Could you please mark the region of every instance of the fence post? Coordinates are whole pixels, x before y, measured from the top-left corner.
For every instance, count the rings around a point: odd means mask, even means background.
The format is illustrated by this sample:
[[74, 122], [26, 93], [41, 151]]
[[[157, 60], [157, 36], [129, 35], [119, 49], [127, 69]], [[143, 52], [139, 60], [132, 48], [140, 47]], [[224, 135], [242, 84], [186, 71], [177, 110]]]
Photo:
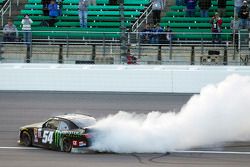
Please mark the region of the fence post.
[[95, 61], [96, 53], [96, 45], [94, 43], [92, 46], [92, 57], [93, 63]]
[[59, 52], [58, 59], [58, 63], [61, 64], [63, 63], [63, 44], [60, 44], [59, 47]]
[[195, 63], [195, 57], [194, 46], [192, 46], [191, 49], [191, 63], [189, 64], [194, 65]]
[[29, 45], [25, 45], [27, 46], [26, 53], [26, 63], [30, 63], [31, 53], [31, 46]]
[[224, 52], [223, 61], [223, 65], [227, 65], [228, 64], [227, 60], [228, 62], [228, 58], [227, 55], [228, 57], [227, 52], [227, 47], [224, 47]]
[[161, 45], [159, 45], [158, 48], [158, 52], [157, 61], [161, 61], [160, 62], [162, 61], [161, 52]]

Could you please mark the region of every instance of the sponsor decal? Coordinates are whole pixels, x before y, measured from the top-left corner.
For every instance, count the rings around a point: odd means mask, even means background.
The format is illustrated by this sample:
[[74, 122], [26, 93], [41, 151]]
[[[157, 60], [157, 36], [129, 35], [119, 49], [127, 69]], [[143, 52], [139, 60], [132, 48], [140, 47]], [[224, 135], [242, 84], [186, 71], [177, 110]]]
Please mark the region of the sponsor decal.
[[34, 133], [33, 131], [34, 135], [34, 142], [37, 143], [38, 141], [38, 129], [36, 128], [33, 129]]
[[42, 138], [42, 129], [40, 127], [38, 130], [38, 135], [37, 133], [38, 138]]
[[60, 145], [61, 134], [60, 131], [56, 130], [54, 134], [54, 142], [57, 147], [61, 146]]
[[86, 142], [82, 141], [79, 141], [79, 146], [81, 147], [86, 146]]
[[78, 141], [74, 140], [73, 140], [72, 144], [74, 145], [72, 146], [78, 146]]

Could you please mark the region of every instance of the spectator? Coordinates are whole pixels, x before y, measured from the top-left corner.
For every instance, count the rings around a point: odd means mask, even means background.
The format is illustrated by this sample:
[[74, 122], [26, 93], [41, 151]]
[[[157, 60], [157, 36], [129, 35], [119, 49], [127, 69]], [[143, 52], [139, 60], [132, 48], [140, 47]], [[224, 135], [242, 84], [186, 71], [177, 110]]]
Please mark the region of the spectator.
[[243, 1], [243, 5], [241, 6], [239, 14], [240, 20], [240, 27], [244, 29], [247, 28], [247, 23], [249, 16], [249, 9], [247, 3], [247, 1]]
[[24, 42], [28, 45], [32, 44], [31, 43], [32, 36], [31, 29], [31, 24], [34, 22], [28, 17], [30, 16], [26, 14], [22, 20], [21, 22], [22, 24], [22, 29], [24, 38]]
[[233, 18], [235, 19], [231, 21], [230, 26], [230, 27], [233, 31], [232, 35], [233, 37], [233, 41], [235, 45], [234, 45], [236, 49], [237, 53], [238, 51], [238, 47], [239, 39], [238, 41], [239, 36], [238, 33], [240, 29], [240, 21], [237, 15]]
[[109, 5], [117, 5], [117, 0], [109, 0]]
[[197, 0], [185, 0], [186, 8], [186, 16], [189, 17], [194, 17], [195, 15], [196, 1]]
[[57, 0], [58, 14], [58, 16], [62, 16], [63, 2], [63, 0]]
[[137, 64], [137, 58], [131, 54], [130, 49], [128, 49], [127, 52], [127, 64]]
[[49, 16], [49, 15], [48, 5], [50, 4], [50, 0], [42, 0], [43, 10], [44, 17], [45, 16]]
[[8, 21], [8, 23], [4, 26], [3, 31], [3, 41], [6, 42], [15, 42], [18, 36], [18, 32], [16, 27], [13, 23], [12, 19], [9, 18]]
[[220, 42], [221, 44], [221, 38], [222, 26], [222, 22], [223, 22], [221, 18], [220, 18], [218, 13], [216, 12], [215, 14], [210, 21], [211, 27], [212, 25], [211, 31], [212, 29], [212, 42], [214, 45], [215, 41], [216, 40], [217, 40], [219, 44]]
[[234, 4], [235, 8], [236, 14], [239, 15], [240, 9], [242, 5], [243, 5], [242, 0], [235, 0]]
[[161, 10], [164, 8], [163, 4], [164, 4], [163, 0], [152, 0], [153, 6], [152, 5], [153, 19], [153, 24], [156, 25], [158, 23], [160, 23], [161, 14]]
[[154, 44], [158, 44], [162, 42], [161, 39], [162, 35], [164, 34], [164, 30], [163, 29], [158, 22], [155, 26], [155, 28], [153, 30], [152, 39], [151, 43]]
[[56, 19], [58, 15], [58, 6], [55, 2], [55, 0], [51, 0], [51, 1], [48, 7], [49, 11], [50, 21], [49, 19], [49, 24], [50, 26], [54, 26], [54, 24], [58, 21]]
[[165, 33], [166, 31], [166, 42], [171, 44], [172, 42], [173, 36], [172, 31], [170, 27], [171, 26], [167, 26]]
[[79, 11], [80, 27], [85, 28], [87, 28], [87, 23], [88, 7], [88, 2], [89, 4], [88, 0], [79, 0], [79, 6], [78, 4]]
[[140, 41], [143, 43], [150, 43], [152, 36], [152, 30], [149, 23], [148, 22], [145, 26], [145, 28], [141, 31], [140, 36]]
[[212, 2], [211, 4], [211, 0], [199, 0], [198, 4], [200, 8], [201, 16], [202, 17], [208, 17], [208, 11], [211, 6]]
[[89, 4], [92, 5], [96, 6], [96, 0], [90, 0]]
[[184, 6], [184, 0], [176, 0], [176, 5], [179, 6]]
[[226, 10], [226, 6], [227, 0], [218, 0], [218, 12], [220, 17], [224, 17], [225, 15]]

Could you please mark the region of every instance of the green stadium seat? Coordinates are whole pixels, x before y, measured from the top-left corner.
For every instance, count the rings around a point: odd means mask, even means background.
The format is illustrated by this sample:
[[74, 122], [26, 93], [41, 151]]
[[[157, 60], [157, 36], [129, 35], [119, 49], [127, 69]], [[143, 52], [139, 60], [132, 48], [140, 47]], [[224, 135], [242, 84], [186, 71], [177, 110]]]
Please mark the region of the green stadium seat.
[[[104, 15], [109, 16], [120, 16], [120, 12], [118, 11], [89, 11], [88, 14], [89, 15], [106, 16]], [[138, 11], [125, 11], [124, 14], [126, 16], [132, 16], [130, 17], [138, 16], [142, 13]], [[78, 15], [78, 11], [63, 11], [63, 15]]]
[[[209, 22], [211, 18], [194, 17], [162, 17], [161, 20], [162, 23], [166, 23], [166, 22], [170, 23], [179, 22], [196, 23], [200, 23], [204, 22], [207, 23]], [[222, 18], [224, 24], [225, 23], [230, 23], [232, 19], [233, 18]]]
[[[210, 28], [211, 26], [211, 24], [209, 23], [187, 23], [189, 24], [185, 23], [161, 23], [160, 25], [164, 27], [169, 26], [173, 28], [185, 28], [192, 29], [190, 28], [195, 29]], [[221, 26], [223, 26], [223, 28], [228, 28], [230, 27], [230, 23], [225, 23]]]
[[[120, 26], [120, 22], [88, 22], [88, 26], [93, 27], [118, 27]], [[60, 27], [75, 27], [80, 26], [80, 23], [78, 22], [57, 22], [55, 25], [55, 26]], [[130, 23], [125, 23], [125, 26], [130, 26]]]

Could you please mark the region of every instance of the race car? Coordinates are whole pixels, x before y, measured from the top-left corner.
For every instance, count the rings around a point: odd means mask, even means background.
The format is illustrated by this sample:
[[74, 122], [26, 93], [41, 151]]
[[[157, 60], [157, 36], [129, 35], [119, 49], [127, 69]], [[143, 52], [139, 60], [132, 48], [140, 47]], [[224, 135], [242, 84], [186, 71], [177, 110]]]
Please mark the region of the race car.
[[96, 119], [90, 116], [85, 115], [81, 114], [66, 114], [64, 115], [56, 116], [48, 119], [47, 121], [33, 124], [24, 126], [20, 128], [19, 134], [20, 138], [19, 143], [26, 146], [35, 146], [55, 150], [67, 152], [82, 152], [82, 150], [86, 150], [91, 144], [91, 136], [88, 132], [88, 128], [96, 123]]

